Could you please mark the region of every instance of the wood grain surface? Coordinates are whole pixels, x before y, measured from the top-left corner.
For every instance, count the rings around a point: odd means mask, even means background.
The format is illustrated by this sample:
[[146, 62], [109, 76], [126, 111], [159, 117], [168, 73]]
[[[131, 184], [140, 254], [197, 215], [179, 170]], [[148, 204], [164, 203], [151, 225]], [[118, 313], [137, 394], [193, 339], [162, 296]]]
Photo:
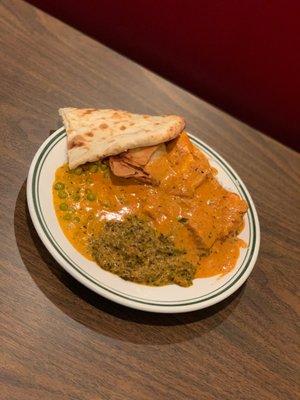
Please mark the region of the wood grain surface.
[[[0, 260], [1, 312], [0, 326], [1, 400], [27, 400], [170, 399], [207, 400], [218, 399], [297, 399], [299, 392], [299, 341], [297, 333], [299, 270], [299, 178], [300, 160], [299, 155], [105, 47], [23, 2], [6, 0], [1, 2], [0, 52], [1, 96], [0, 198], [1, 208], [0, 230], [1, 234]], [[25, 187], [28, 169], [33, 156], [50, 131], [60, 125], [56, 110], [63, 106], [82, 106], [117, 107], [144, 113], [178, 113], [186, 118], [189, 130], [211, 145], [232, 164], [247, 185], [256, 204], [261, 224], [262, 238], [260, 254], [255, 269], [245, 285], [229, 299], [207, 310], [181, 315], [157, 315], [135, 311], [112, 303], [91, 292], [71, 278], [48, 254], [34, 230], [27, 211]]]

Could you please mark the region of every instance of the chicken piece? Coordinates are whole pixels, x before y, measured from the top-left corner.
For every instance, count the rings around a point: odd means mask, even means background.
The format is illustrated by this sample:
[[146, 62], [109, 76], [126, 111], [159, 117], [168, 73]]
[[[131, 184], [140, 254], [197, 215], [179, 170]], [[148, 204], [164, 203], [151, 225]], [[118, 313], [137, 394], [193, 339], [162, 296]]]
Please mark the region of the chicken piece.
[[109, 156], [109, 164], [112, 171], [114, 175], [125, 178], [134, 178], [143, 182], [149, 183], [156, 184], [157, 182], [145, 168], [146, 165], [162, 145], [156, 145], [142, 148], [131, 149], [116, 156]]
[[248, 208], [247, 203], [236, 194], [237, 193], [227, 192], [225, 196], [221, 199], [220, 205], [222, 212], [222, 223], [219, 230], [219, 238], [225, 238], [233, 234], [238, 234], [243, 226], [243, 217], [246, 212]]
[[173, 168], [176, 172], [176, 182], [174, 181], [172, 186], [169, 181], [167, 184], [170, 193], [183, 197], [193, 197], [197, 188], [204, 182], [211, 171], [211, 169], [208, 161], [204, 154], [193, 145], [186, 133], [182, 133], [179, 137], [174, 140], [174, 144], [170, 143], [167, 148], [169, 152], [168, 156]]
[[109, 163], [111, 170], [115, 176], [126, 178], [134, 178], [142, 181], [147, 183], [151, 183], [152, 181], [148, 173], [146, 173], [143, 169], [130, 164], [126, 162], [124, 158], [117, 156], [113, 156], [109, 157]]
[[224, 190], [224, 194], [212, 204], [196, 203], [189, 211], [186, 216], [187, 220], [185, 224], [186, 228], [192, 233], [199, 250], [204, 251], [210, 249], [216, 240], [222, 240], [234, 234], [238, 234], [243, 226], [243, 217], [246, 212], [248, 207], [245, 201], [236, 194]]
[[171, 162], [171, 166], [170, 173], [166, 177], [162, 183], [162, 185], [168, 193], [178, 196], [192, 198], [196, 190], [205, 180], [209, 171], [201, 169], [197, 159], [190, 153], [184, 155], [178, 164]]
[[207, 160], [203, 153], [197, 150], [190, 141], [186, 133], [182, 133], [179, 137], [167, 143], [167, 157], [153, 162], [150, 160], [149, 164], [144, 168], [161, 183], [161, 187], [167, 192], [173, 195], [190, 198], [194, 196], [196, 190], [205, 180], [208, 174], [211, 173], [211, 169]]
[[191, 232], [200, 253], [205, 254], [212, 246], [217, 238], [217, 231], [214, 227], [214, 223], [213, 216], [208, 214], [205, 215], [205, 219], [203, 218], [199, 218], [199, 214], [195, 211], [187, 220], [185, 225], [187, 229]]
[[167, 193], [181, 197], [192, 198], [196, 190], [206, 179], [208, 175], [212, 173], [212, 169], [209, 164], [208, 160], [202, 152], [194, 147], [186, 133], [182, 133], [179, 137], [165, 144], [133, 149], [124, 152], [117, 156], [113, 156], [109, 157], [109, 161], [112, 172], [117, 176], [128, 178], [134, 178], [143, 182], [151, 183], [156, 185], [161, 184], [161, 186]]
[[126, 152], [122, 153], [120, 156], [126, 160], [126, 162], [132, 165], [139, 167], [144, 167], [149, 161], [154, 152], [156, 151], [159, 146], [160, 145], [154, 145], [156, 146], [152, 146], [141, 148], [131, 149]]
[[177, 156], [179, 153], [181, 156], [185, 154], [192, 153], [194, 147], [190, 140], [188, 136], [185, 132], [182, 132], [178, 137], [171, 141], [167, 144], [167, 149], [170, 155], [173, 151], [175, 153], [174, 156]]

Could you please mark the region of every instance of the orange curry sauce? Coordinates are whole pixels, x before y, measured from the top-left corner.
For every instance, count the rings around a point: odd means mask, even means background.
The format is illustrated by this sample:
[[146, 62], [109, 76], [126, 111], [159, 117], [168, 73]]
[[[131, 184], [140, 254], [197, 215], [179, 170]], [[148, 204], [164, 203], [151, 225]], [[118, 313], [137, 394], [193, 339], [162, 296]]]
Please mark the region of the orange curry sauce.
[[105, 164], [98, 163], [88, 164], [71, 172], [66, 164], [57, 169], [53, 191], [54, 207], [63, 232], [75, 248], [87, 258], [92, 259], [89, 249], [89, 242], [91, 237], [100, 233], [104, 222], [108, 220], [120, 220], [128, 214], [135, 214], [142, 217], [147, 217], [152, 226], [159, 231], [172, 237], [176, 246], [187, 250], [186, 259], [197, 266], [196, 278], [205, 277], [227, 273], [235, 266], [241, 247], [245, 245], [237, 236], [243, 227], [243, 217], [247, 209], [247, 204], [239, 196], [224, 189], [215, 178], [216, 172], [210, 165], [204, 154], [192, 145], [185, 132], [176, 139], [167, 144], [165, 153], [147, 166], [147, 171], [160, 184], [152, 185], [140, 182], [133, 179], [119, 178], [113, 175]]

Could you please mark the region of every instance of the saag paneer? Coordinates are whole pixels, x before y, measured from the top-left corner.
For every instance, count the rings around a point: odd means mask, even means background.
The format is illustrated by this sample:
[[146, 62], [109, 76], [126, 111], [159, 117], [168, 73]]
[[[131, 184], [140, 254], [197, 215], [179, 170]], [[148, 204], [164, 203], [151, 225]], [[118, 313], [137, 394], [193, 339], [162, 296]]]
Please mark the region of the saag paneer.
[[100, 267], [117, 275], [126, 280], [149, 285], [160, 286], [175, 283], [181, 286], [190, 286], [195, 275], [196, 267], [185, 259], [186, 250], [177, 248], [169, 237], [157, 231], [150, 226], [147, 220], [139, 218], [135, 216], [130, 216], [121, 221], [109, 221], [105, 223], [101, 233], [91, 240], [91, 252], [93, 257]]

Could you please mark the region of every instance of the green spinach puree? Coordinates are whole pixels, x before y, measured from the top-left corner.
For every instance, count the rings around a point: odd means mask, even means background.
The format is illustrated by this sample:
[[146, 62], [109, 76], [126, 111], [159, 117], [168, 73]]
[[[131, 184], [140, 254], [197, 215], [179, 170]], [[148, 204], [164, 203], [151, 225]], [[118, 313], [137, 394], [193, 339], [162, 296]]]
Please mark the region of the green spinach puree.
[[93, 257], [100, 267], [117, 275], [126, 280], [148, 285], [161, 286], [173, 283], [186, 287], [191, 285], [196, 272], [196, 266], [185, 260], [186, 250], [176, 248], [173, 242], [169, 237], [158, 232], [150, 226], [146, 220], [134, 216], [130, 216], [121, 221], [107, 221], [104, 225], [103, 229], [98, 237], [92, 239], [90, 243]]

